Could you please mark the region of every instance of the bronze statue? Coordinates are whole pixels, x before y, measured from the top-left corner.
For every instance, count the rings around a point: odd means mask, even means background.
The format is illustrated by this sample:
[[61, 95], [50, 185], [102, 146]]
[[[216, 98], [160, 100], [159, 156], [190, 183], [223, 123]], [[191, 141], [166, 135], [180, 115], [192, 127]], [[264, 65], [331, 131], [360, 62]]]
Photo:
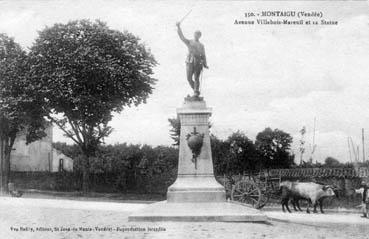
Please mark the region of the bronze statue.
[[203, 67], [208, 68], [206, 58], [204, 46], [199, 40], [201, 36], [201, 32], [197, 30], [194, 34], [194, 39], [190, 40], [186, 39], [183, 34], [181, 29], [180, 22], [177, 22], [176, 25], [178, 34], [181, 40], [185, 43], [188, 48], [188, 54], [186, 60], [186, 69], [187, 79], [191, 87], [194, 91], [194, 96], [200, 96], [200, 82], [199, 80]]

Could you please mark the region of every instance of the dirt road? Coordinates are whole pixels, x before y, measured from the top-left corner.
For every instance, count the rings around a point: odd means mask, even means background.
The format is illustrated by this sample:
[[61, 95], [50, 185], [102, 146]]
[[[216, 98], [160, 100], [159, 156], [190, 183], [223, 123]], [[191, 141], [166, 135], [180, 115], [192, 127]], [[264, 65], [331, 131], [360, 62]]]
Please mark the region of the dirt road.
[[227, 239], [236, 238], [369, 238], [369, 219], [360, 218], [359, 214], [311, 214], [297, 213], [287, 214], [280, 212], [265, 212], [270, 219], [269, 223], [228, 223], [210, 222], [202, 223], [180, 222], [140, 223], [130, 223], [127, 219], [130, 212], [142, 208], [146, 204], [82, 201], [68, 200], [16, 198], [0, 197], [0, 238], [4, 239], [13, 238], [120, 238], [223, 238]]

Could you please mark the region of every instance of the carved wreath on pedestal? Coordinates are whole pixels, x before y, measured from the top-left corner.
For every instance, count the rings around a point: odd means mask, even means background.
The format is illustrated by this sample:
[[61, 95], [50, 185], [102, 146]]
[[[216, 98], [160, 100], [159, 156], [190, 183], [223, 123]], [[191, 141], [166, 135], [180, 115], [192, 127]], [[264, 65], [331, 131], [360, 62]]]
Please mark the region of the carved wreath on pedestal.
[[192, 152], [192, 157], [191, 161], [195, 164], [195, 169], [197, 169], [197, 159], [201, 152], [202, 146], [203, 144], [204, 134], [201, 134], [196, 131], [196, 127], [194, 127], [193, 132], [189, 133], [186, 137], [187, 143]]

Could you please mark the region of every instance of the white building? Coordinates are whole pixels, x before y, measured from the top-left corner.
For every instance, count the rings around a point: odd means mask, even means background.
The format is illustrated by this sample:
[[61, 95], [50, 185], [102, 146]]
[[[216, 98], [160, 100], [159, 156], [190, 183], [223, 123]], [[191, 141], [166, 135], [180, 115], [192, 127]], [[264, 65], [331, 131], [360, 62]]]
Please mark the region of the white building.
[[13, 149], [11, 153], [11, 158], [10, 162], [12, 171], [40, 171], [57, 172], [62, 169], [66, 171], [73, 171], [73, 160], [63, 154], [59, 151], [53, 148], [52, 143], [53, 136], [52, 131], [52, 127], [48, 127], [45, 132], [48, 135], [43, 138], [30, 144], [26, 145], [26, 139], [25, 135], [21, 135], [17, 137], [14, 143]]

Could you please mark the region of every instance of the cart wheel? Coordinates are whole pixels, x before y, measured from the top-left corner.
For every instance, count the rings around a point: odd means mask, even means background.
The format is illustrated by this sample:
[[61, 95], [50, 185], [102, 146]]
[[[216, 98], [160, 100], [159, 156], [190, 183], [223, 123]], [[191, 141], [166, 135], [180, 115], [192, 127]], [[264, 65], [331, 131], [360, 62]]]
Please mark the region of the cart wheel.
[[261, 201], [262, 196], [260, 188], [252, 181], [246, 181], [243, 180], [239, 181], [233, 186], [231, 195], [231, 199], [239, 202], [252, 205], [255, 208], [259, 208]]
[[255, 208], [260, 209], [264, 207], [266, 205], [270, 198], [270, 194], [268, 192], [264, 191], [262, 191], [260, 196], [260, 200], [258, 204]]

